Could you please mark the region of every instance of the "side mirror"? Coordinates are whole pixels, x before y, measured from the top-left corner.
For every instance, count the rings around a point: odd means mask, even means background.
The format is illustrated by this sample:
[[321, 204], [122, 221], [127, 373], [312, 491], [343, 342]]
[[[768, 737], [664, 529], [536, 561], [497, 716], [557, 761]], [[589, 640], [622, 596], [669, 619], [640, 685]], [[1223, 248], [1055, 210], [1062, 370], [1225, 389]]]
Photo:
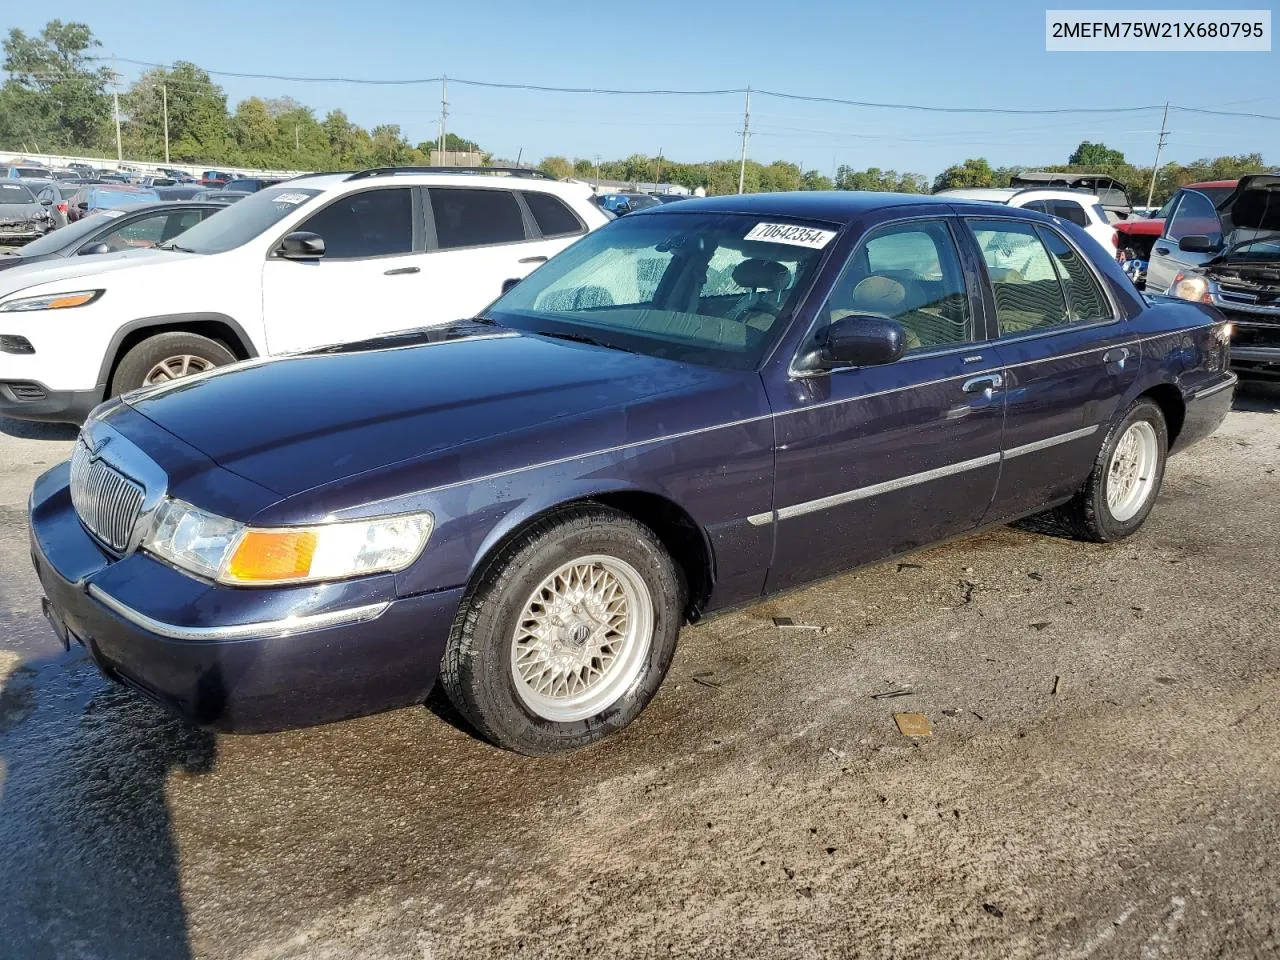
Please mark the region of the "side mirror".
[[110, 253], [111, 249], [107, 243], [103, 242], [99, 242], [83, 246], [77, 253], [77, 255], [96, 255]]
[[855, 314], [835, 320], [829, 325], [817, 358], [819, 368], [830, 368], [852, 366], [876, 366], [894, 362], [903, 355], [906, 345], [906, 330], [895, 320], [880, 316]]
[[1185, 252], [1200, 253], [1210, 253], [1218, 249], [1218, 245], [1209, 237], [1204, 235], [1188, 235], [1178, 241], [1178, 249]]
[[284, 259], [299, 260], [313, 260], [322, 257], [325, 253], [325, 242], [318, 234], [302, 231], [298, 231], [285, 236], [276, 251], [277, 256]]
[[41, 205], [45, 207], [49, 207], [53, 205], [53, 200], [49, 198], [45, 198], [40, 200]]
[[504, 295], [516, 286], [520, 282], [520, 278], [509, 278], [504, 280], [501, 287], [501, 294]]
[[89, 205], [87, 201], [81, 201], [77, 203], [77, 208], [82, 211], [86, 211], [89, 209]]

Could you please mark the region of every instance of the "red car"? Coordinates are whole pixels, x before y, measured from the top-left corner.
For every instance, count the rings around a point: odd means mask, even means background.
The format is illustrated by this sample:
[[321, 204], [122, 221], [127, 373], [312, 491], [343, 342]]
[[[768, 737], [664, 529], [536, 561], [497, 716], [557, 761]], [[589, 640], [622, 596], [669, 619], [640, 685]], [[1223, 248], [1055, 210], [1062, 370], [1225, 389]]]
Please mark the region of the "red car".
[[233, 175], [229, 173], [215, 170], [208, 170], [203, 172], [199, 182], [202, 186], [209, 187], [220, 187], [224, 186], [233, 179]]

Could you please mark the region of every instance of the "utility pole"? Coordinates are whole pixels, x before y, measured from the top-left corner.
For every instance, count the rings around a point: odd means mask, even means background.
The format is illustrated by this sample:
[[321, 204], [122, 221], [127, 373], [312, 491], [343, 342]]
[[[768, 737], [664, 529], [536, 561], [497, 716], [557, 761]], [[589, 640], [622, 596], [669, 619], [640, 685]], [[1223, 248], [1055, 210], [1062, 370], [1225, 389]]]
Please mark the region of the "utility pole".
[[169, 131], [167, 105], [167, 86], [162, 83], [162, 94], [163, 114], [164, 136], [165, 158], [166, 165], [170, 164]]
[[295, 153], [299, 152], [300, 148], [299, 131], [299, 124], [295, 122]]
[[1146, 205], [1150, 207], [1152, 202], [1161, 153], [1167, 138], [1167, 119], [1169, 103], [1165, 103], [1162, 125], [1159, 137]]
[[741, 132], [741, 145], [740, 168], [738, 186], [738, 194], [744, 193], [745, 165], [749, 132], [750, 86], [746, 90], [743, 128]]
[[122, 146], [121, 137], [120, 114], [118, 93], [119, 85], [119, 75], [115, 68], [115, 60], [113, 56], [113, 100], [114, 114], [117, 148], [117, 157], [118, 163], [122, 161]]
[[447, 77], [442, 75], [442, 88], [441, 111], [439, 135], [439, 144], [438, 151], [440, 155], [441, 165], [449, 165], [445, 159], [446, 135], [446, 126], [448, 114], [447, 85]]
[[518, 150], [517, 159], [515, 164], [518, 169], [521, 164], [522, 155], [523, 147], [521, 146]]
[[663, 149], [660, 147], [657, 158], [657, 171], [656, 175], [655, 190], [662, 179], [662, 171]]
[[597, 194], [600, 187], [600, 174], [601, 156], [597, 153], [594, 158], [596, 168], [595, 187]]

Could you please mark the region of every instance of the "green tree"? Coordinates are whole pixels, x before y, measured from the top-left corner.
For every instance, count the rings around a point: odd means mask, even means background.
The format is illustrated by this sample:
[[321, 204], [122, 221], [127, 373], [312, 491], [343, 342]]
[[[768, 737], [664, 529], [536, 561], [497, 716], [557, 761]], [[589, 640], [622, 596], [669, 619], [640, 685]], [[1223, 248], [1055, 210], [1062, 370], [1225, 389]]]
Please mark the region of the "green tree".
[[101, 45], [86, 24], [53, 19], [37, 36], [30, 36], [13, 27], [3, 42], [4, 69], [9, 75], [0, 94], [0, 139], [44, 152], [97, 148], [105, 141], [108, 128], [112, 127], [112, 105], [106, 93], [110, 70], [94, 66], [89, 52]]
[[932, 191], [936, 192], [946, 189], [966, 187], [990, 187], [996, 185], [995, 173], [985, 158], [972, 158], [947, 168], [935, 178]]
[[409, 164], [421, 158], [421, 154], [412, 147], [403, 136], [399, 124], [382, 124], [373, 128], [371, 135], [372, 142], [370, 161], [377, 166], [396, 166]]
[[270, 163], [275, 152], [277, 127], [268, 110], [266, 103], [257, 97], [251, 97], [239, 103], [231, 122], [232, 135], [246, 162], [259, 164]]
[[830, 179], [816, 170], [808, 170], [802, 176], [800, 189], [804, 190], [819, 191], [830, 190], [835, 187]]
[[550, 156], [545, 158], [537, 165], [537, 169], [558, 179], [568, 179], [574, 175], [575, 168], [567, 159], [561, 156]]
[[1124, 154], [1101, 143], [1094, 143], [1086, 140], [1081, 142], [1068, 159], [1068, 164], [1072, 166], [1099, 166], [1126, 163]]

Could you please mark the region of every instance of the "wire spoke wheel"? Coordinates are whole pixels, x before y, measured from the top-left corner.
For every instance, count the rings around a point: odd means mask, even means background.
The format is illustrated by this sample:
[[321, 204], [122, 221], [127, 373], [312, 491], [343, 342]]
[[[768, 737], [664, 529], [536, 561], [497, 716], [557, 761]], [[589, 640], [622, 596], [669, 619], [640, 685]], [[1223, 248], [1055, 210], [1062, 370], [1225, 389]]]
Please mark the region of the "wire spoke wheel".
[[182, 354], [168, 357], [154, 364], [146, 374], [143, 381], [144, 385], [155, 385], [209, 370], [216, 364], [202, 357], [190, 354]]
[[1153, 494], [1159, 474], [1159, 444], [1154, 427], [1147, 420], [1135, 420], [1126, 430], [1117, 443], [1109, 462], [1106, 477], [1106, 498], [1109, 511], [1116, 521], [1125, 522], [1137, 515]]
[[561, 565], [542, 581], [523, 604], [512, 638], [510, 662], [514, 686], [522, 703], [537, 716], [555, 722], [569, 722], [597, 715], [615, 703], [633, 684], [646, 664], [654, 628], [654, 603], [647, 583], [633, 566], [615, 557], [597, 554], [580, 557]]

